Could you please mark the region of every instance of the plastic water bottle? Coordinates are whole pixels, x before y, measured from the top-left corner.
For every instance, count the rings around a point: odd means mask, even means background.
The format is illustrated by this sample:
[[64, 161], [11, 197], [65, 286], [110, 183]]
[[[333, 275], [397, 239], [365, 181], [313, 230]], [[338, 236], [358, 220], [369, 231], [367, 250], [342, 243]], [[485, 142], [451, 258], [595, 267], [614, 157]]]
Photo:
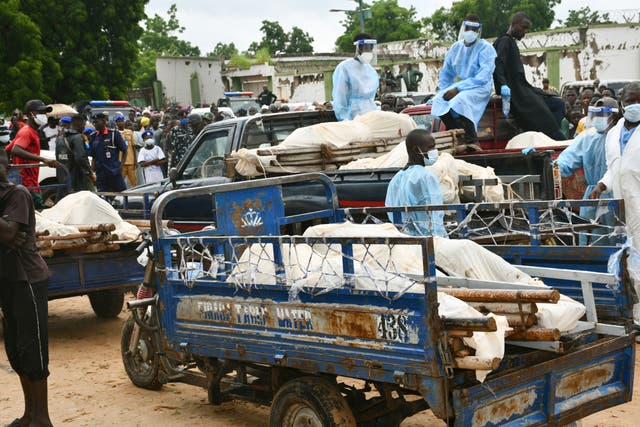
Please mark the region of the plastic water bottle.
[[510, 110], [510, 96], [504, 96], [506, 97], [502, 97], [502, 110], [505, 118], [507, 118], [509, 114]]

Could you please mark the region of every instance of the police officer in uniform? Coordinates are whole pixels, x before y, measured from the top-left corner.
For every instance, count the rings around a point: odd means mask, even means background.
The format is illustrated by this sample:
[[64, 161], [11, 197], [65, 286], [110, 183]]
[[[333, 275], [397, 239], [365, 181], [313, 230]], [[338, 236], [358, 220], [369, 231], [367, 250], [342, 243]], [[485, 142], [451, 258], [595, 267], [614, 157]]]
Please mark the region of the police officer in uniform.
[[[66, 184], [69, 178], [72, 191], [82, 191], [84, 190], [95, 191], [93, 183], [95, 180], [95, 175], [92, 171], [89, 162], [82, 133], [84, 129], [85, 119], [80, 115], [76, 115], [71, 118], [71, 124], [70, 128], [57, 138], [55, 148], [56, 160], [66, 167], [68, 172], [65, 172], [61, 169], [57, 169], [57, 178], [59, 184]], [[67, 194], [67, 188], [58, 188], [57, 200], [59, 200]]]
[[89, 155], [92, 156], [92, 167], [96, 174], [96, 187], [99, 192], [121, 192], [125, 190], [126, 186], [121, 171], [120, 153], [122, 153], [122, 158], [126, 158], [127, 146], [118, 130], [107, 128], [107, 115], [103, 113], [98, 113], [93, 116], [93, 121], [96, 131], [90, 136], [89, 145]]

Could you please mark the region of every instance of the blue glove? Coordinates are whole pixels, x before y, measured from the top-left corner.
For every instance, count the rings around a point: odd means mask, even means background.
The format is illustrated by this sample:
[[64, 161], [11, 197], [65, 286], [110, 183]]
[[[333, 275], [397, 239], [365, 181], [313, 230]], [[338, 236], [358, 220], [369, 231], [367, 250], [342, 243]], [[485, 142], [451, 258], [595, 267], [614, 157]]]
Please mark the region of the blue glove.
[[[528, 147], [530, 148], [526, 148], [521, 151], [523, 155], [528, 155], [530, 153], [535, 151], [535, 147]], [[502, 86], [505, 87], [507, 86]]]
[[509, 97], [511, 96], [511, 92], [509, 87], [506, 85], [502, 85], [501, 88], [501, 96], [504, 97]]

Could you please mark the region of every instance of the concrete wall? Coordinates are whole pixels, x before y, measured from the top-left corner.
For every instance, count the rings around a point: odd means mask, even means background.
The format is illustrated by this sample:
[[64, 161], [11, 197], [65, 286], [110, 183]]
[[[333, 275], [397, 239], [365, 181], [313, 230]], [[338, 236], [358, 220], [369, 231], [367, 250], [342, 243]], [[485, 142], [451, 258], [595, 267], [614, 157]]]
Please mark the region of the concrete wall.
[[211, 104], [216, 102], [218, 98], [223, 97], [224, 87], [221, 72], [222, 62], [216, 59], [185, 57], [158, 57], [156, 60], [156, 71], [158, 79], [162, 84], [164, 99], [170, 102], [175, 102], [192, 105], [194, 101], [192, 98], [192, 93], [190, 81], [193, 74], [197, 72], [198, 80], [198, 84], [201, 101]]
[[[640, 24], [613, 24], [579, 28], [555, 30], [528, 34], [519, 44], [527, 78], [534, 86], [542, 86], [541, 80], [545, 77], [550, 77], [552, 86], [560, 87], [564, 82], [576, 80], [607, 79], [640, 79]], [[448, 47], [425, 39], [386, 43], [379, 46], [379, 59], [406, 54], [409, 62], [416, 64], [425, 77], [419, 86], [419, 92], [435, 92], [438, 85], [438, 75]], [[394, 66], [394, 72], [404, 71], [404, 64]]]

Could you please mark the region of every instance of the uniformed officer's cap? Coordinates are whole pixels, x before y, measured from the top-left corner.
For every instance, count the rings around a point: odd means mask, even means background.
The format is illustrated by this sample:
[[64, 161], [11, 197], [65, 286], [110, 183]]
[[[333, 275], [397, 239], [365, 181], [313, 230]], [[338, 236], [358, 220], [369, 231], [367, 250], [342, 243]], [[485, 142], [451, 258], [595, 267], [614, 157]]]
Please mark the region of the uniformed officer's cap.
[[52, 110], [52, 106], [44, 104], [43, 100], [37, 99], [33, 99], [28, 101], [27, 101], [23, 110], [25, 112], [29, 112], [50, 113]]
[[125, 121], [125, 119], [124, 115], [120, 114], [119, 114], [115, 116], [114, 120], [115, 122], [120, 121]]
[[105, 112], [99, 112], [92, 115], [92, 119], [102, 119], [106, 120], [108, 118], [108, 114]]

